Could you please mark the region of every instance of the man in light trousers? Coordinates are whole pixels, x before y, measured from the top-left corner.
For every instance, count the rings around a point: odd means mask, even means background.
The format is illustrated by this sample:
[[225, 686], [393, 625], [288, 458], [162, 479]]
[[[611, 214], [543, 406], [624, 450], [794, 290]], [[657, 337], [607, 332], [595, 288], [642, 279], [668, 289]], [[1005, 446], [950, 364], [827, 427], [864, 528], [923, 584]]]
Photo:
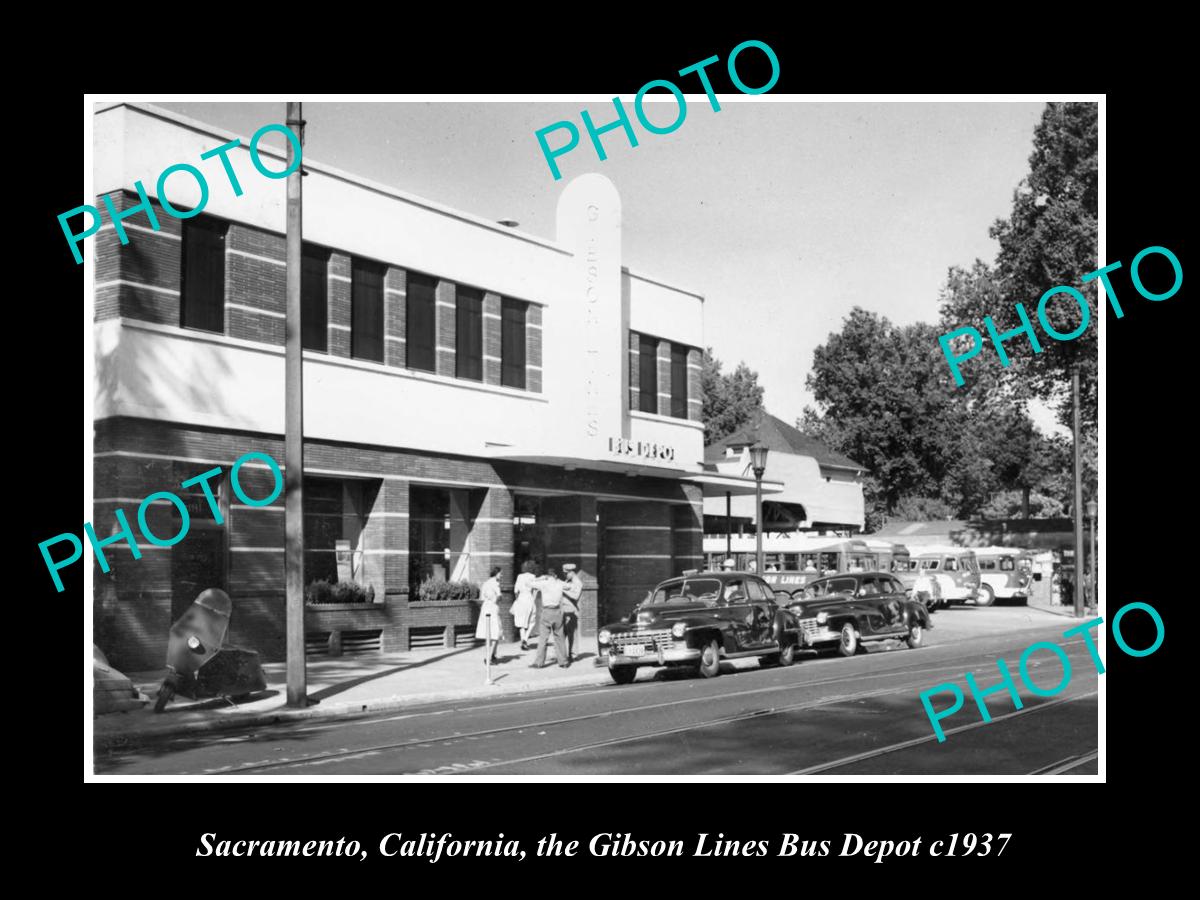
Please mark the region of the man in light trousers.
[[564, 669], [570, 666], [563, 629], [563, 585], [556, 576], [554, 570], [550, 567], [545, 575], [535, 580], [533, 587], [540, 592], [542, 610], [539, 625], [538, 648], [535, 660], [530, 667], [540, 669], [545, 663], [548, 634], [553, 636], [558, 665]]

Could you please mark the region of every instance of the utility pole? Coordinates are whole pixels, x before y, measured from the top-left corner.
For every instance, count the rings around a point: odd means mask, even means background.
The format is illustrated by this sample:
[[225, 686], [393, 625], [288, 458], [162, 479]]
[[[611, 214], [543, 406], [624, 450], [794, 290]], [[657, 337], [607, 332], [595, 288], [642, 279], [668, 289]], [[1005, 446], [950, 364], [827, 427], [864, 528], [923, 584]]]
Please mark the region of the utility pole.
[[1072, 377], [1073, 409], [1073, 423], [1074, 427], [1073, 444], [1074, 492], [1073, 496], [1075, 576], [1073, 580], [1074, 590], [1074, 614], [1078, 617], [1084, 616], [1084, 573], [1083, 569], [1085, 553], [1084, 544], [1083, 517], [1081, 431], [1080, 412], [1080, 379], [1078, 366], [1075, 366]]
[[[302, 159], [296, 160], [296, 145], [289, 139], [287, 153], [288, 168], [293, 169], [287, 178], [285, 366], [285, 541], [287, 706], [301, 709], [307, 705], [304, 610], [303, 507], [303, 372], [301, 308], [302, 232]], [[301, 149], [304, 141], [304, 126], [301, 102], [287, 102], [286, 126], [297, 135]]]

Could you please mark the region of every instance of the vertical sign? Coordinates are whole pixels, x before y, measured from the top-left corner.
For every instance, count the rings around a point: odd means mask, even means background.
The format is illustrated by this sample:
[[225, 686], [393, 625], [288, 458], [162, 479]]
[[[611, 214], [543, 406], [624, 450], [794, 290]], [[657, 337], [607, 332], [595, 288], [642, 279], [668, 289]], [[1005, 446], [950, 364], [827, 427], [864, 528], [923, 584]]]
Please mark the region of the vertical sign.
[[555, 376], [561, 377], [561, 389], [554, 392], [570, 425], [568, 439], [578, 455], [590, 458], [604, 458], [608, 436], [622, 433], [622, 376], [626, 347], [622, 326], [621, 209], [618, 192], [606, 177], [593, 173], [575, 178], [564, 190], [557, 207], [557, 239], [573, 252], [564, 304], [549, 310], [558, 325], [543, 350], [555, 366]]

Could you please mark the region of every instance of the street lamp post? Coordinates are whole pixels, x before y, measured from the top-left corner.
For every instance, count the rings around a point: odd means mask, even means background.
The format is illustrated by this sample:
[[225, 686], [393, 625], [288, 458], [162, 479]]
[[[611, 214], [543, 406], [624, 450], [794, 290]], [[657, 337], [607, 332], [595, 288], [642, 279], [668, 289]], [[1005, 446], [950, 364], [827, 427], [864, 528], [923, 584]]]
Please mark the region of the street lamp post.
[[766, 467], [768, 452], [768, 447], [756, 444], [750, 448], [751, 463], [756, 482], [756, 572], [760, 574], [764, 571], [762, 539], [763, 525], [762, 482]]
[[1089, 571], [1089, 588], [1092, 600], [1092, 605], [1098, 607], [1098, 587], [1096, 518], [1098, 510], [1098, 503], [1093, 499], [1086, 504], [1086, 510], [1089, 522], [1089, 548], [1091, 556]]

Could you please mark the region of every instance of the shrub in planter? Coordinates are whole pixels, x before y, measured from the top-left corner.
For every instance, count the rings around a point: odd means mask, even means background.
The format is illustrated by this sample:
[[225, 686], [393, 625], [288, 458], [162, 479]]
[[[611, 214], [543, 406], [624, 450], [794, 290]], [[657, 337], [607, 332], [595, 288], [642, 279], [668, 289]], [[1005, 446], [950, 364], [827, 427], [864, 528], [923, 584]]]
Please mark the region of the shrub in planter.
[[421, 583], [418, 589], [418, 599], [422, 602], [447, 602], [462, 601], [479, 598], [479, 586], [467, 581], [449, 581], [433, 578], [428, 578]]
[[328, 604], [374, 603], [375, 593], [373, 585], [364, 586], [354, 582], [337, 581], [332, 583], [324, 580], [318, 580], [308, 584], [305, 589], [305, 603], [319, 605]]

